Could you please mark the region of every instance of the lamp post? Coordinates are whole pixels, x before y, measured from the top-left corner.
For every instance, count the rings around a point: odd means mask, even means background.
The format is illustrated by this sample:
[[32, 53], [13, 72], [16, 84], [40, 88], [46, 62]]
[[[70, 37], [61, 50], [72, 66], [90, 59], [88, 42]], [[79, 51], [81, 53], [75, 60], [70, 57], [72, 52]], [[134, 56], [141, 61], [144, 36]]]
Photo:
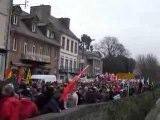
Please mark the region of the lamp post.
[[82, 67], [81, 65], [82, 69], [81, 67], [82, 70], [84, 66], [84, 42], [82, 42], [82, 59], [81, 63], [82, 61]]

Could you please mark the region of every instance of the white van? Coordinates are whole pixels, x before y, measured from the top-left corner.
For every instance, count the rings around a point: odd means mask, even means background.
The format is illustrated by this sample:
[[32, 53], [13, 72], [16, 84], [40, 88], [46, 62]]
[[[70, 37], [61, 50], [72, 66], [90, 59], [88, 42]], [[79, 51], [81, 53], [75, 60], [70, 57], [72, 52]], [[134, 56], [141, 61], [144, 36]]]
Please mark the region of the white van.
[[31, 80], [35, 81], [39, 81], [52, 82], [56, 82], [57, 80], [55, 75], [32, 75], [31, 78]]

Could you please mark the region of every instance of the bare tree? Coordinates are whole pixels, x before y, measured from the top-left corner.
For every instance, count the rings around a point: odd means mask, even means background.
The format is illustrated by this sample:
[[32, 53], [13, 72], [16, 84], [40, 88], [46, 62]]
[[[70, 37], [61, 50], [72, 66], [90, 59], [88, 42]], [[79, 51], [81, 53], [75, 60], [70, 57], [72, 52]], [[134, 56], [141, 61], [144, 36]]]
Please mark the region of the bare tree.
[[116, 47], [115, 50], [116, 54], [114, 55], [119, 56], [124, 56], [128, 57], [130, 54], [128, 50], [120, 43], [119, 43], [114, 47]]
[[128, 50], [126, 50], [124, 46], [120, 43], [119, 42], [117, 38], [116, 37], [112, 37], [108, 36], [110, 37], [106, 37], [101, 41], [99, 41], [101, 42], [96, 44], [95, 43], [94, 48], [99, 51], [105, 56], [113, 56], [115, 57], [120, 55], [123, 56], [129, 56], [129, 54]]
[[141, 75], [142, 75], [147, 78], [148, 77], [152, 79], [156, 79], [157, 74], [159, 65], [158, 61], [156, 57], [157, 56], [155, 56], [152, 54], [147, 54], [149, 55], [144, 56], [146, 55], [140, 55], [138, 56], [136, 61], [137, 65], [136, 64], [137, 67], [140, 71]]

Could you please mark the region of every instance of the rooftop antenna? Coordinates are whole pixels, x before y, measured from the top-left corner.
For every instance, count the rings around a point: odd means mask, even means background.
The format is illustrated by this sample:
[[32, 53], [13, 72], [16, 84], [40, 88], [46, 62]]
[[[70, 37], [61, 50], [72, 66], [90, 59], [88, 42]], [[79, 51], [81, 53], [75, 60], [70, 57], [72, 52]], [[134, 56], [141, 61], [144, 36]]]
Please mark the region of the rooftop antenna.
[[20, 4], [16, 4], [14, 5], [24, 6], [25, 8], [25, 10], [28, 5], [29, 1], [27, 0], [25, 0], [25, 3], [23, 4], [24, 3]]

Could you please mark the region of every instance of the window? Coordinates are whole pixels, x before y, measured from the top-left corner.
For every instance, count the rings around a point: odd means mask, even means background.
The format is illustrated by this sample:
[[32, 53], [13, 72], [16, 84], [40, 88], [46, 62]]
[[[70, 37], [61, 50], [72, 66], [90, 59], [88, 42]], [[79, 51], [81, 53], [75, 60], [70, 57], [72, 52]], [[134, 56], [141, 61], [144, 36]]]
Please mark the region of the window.
[[40, 48], [40, 56], [42, 59], [43, 52], [43, 48], [41, 46]]
[[74, 68], [77, 68], [77, 64], [75, 59], [74, 62]]
[[49, 29], [47, 29], [46, 34], [47, 37], [53, 39], [55, 38], [55, 33]]
[[73, 52], [73, 43], [75, 42], [71, 41], [71, 52]]
[[65, 77], [64, 76], [60, 76], [60, 79], [63, 83], [65, 81]]
[[72, 60], [70, 60], [70, 67], [72, 70]]
[[48, 46], [47, 51], [47, 55], [51, 56], [50, 55], [50, 52], [51, 50]]
[[62, 44], [62, 49], [65, 49], [65, 37], [62, 37], [61, 46]]
[[58, 52], [55, 48], [55, 58], [58, 58]]
[[13, 15], [13, 24], [16, 25], [18, 24], [18, 16], [17, 15]]
[[67, 45], [66, 50], [69, 51], [69, 39], [67, 39]]
[[60, 67], [63, 67], [64, 63], [64, 58], [62, 56], [60, 63]]
[[32, 27], [32, 32], [35, 32], [36, 30], [36, 26], [33, 22]]
[[56, 38], [55, 37], [55, 33], [53, 32], [51, 32], [50, 37], [52, 39]]
[[68, 66], [68, 59], [65, 59], [65, 67], [67, 70]]
[[77, 47], [78, 47], [76, 42], [75, 45], [75, 53], [77, 53]]
[[27, 50], [27, 42], [25, 42], [24, 45], [24, 53], [26, 56]]
[[47, 29], [47, 34], [46, 34], [49, 39], [50, 37], [50, 31], [51, 30]]
[[13, 45], [12, 50], [15, 51], [17, 50], [17, 41], [15, 37], [13, 40]]
[[34, 44], [32, 48], [32, 54], [34, 58], [35, 56], [35, 51], [36, 49]]

